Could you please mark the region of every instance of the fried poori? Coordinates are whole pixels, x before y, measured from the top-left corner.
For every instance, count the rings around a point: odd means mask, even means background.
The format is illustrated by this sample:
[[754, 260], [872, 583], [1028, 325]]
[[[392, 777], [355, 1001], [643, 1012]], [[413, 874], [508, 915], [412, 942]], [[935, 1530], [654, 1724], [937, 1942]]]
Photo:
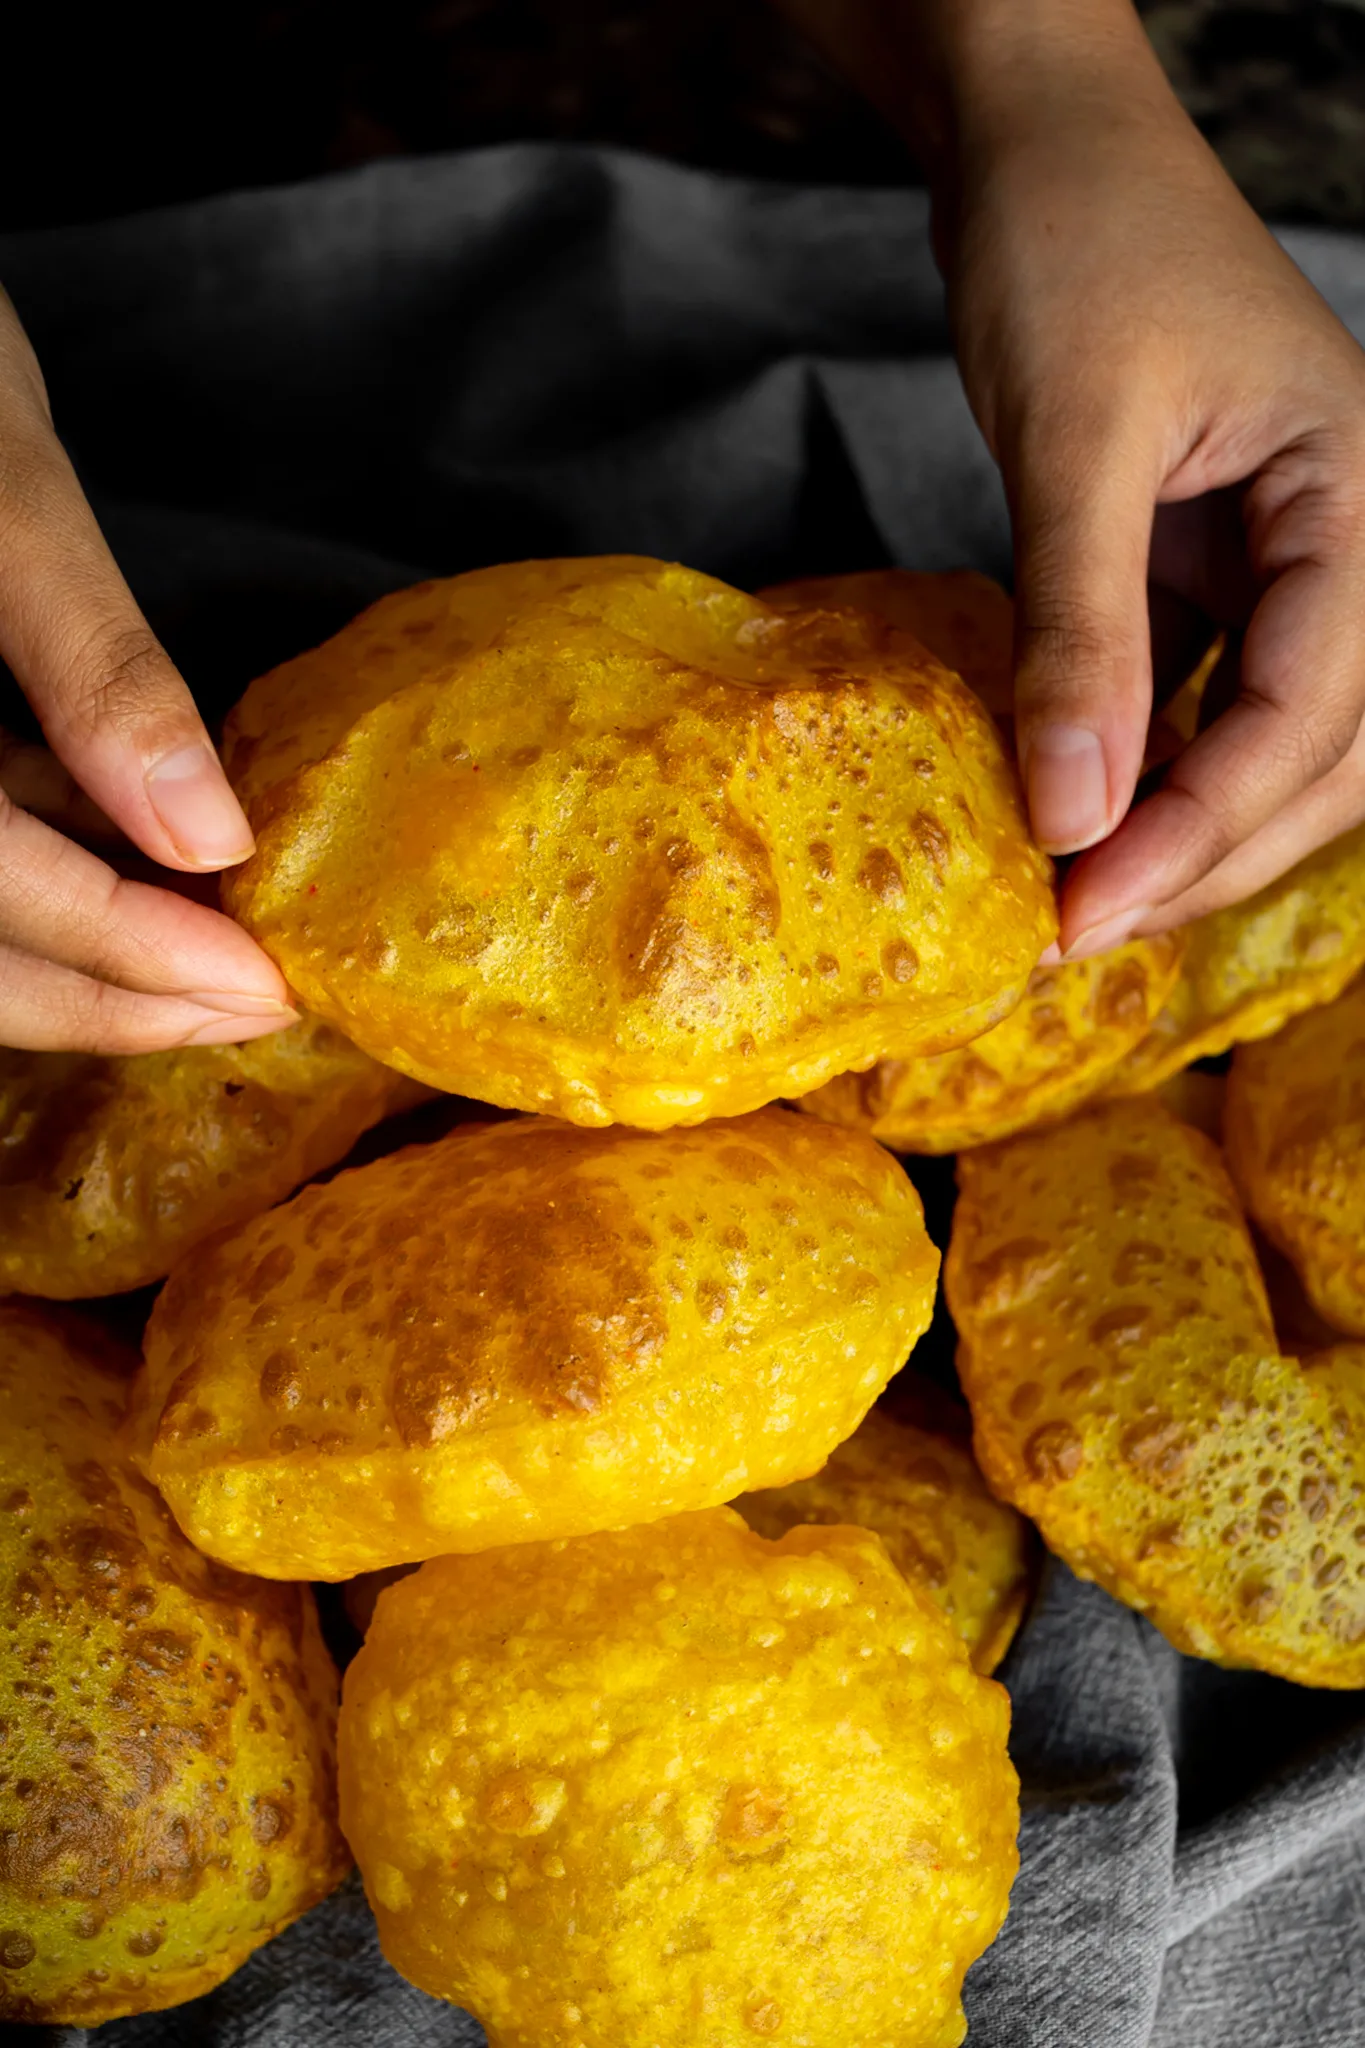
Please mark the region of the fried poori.
[[279, 964], [301, 999], [377, 1057], [439, 1087], [585, 1124], [686, 1125], [806, 1092], [846, 1068], [965, 1042], [1009, 1012], [1056, 928], [1050, 864], [1029, 839], [1017, 779], [993, 725], [971, 693], [911, 637], [860, 613], [779, 613], [699, 573], [633, 556], [513, 565], [419, 586], [381, 601], [329, 642], [255, 682], [227, 724], [225, 762], [259, 838], [255, 857], [225, 878], [227, 904]]
[[64, 1300], [116, 1293], [161, 1279], [190, 1249], [219, 1228], [243, 1223], [346, 1154], [359, 1136], [382, 1118], [419, 1100], [423, 1092], [406, 1076], [379, 1065], [329, 1026], [308, 1018], [286, 1031], [237, 1045], [190, 1048], [123, 1057], [0, 1049], [0, 1289]]
[[[866, 612], [913, 636], [971, 688], [1012, 744], [1014, 700], [1013, 602], [997, 581], [972, 570], [926, 571], [886, 568], [790, 581], [760, 591], [760, 598], [779, 610], [830, 608]], [[1153, 713], [1143, 765], [1149, 769], [1170, 760], [1195, 738], [1206, 687], [1226, 648], [1226, 635], [1218, 633], [1166, 703]]]
[[1295, 1018], [1277, 1036], [1237, 1049], [1227, 1086], [1224, 1133], [1230, 1167], [1249, 1210], [1270, 1240], [1290, 1258], [1313, 1308], [1337, 1330], [1365, 1339], [1365, 981], [1358, 981], [1333, 1003]]
[[1064, 1117], [1095, 1095], [1151, 1028], [1176, 984], [1185, 943], [1183, 932], [1131, 941], [1099, 957], [1034, 970], [1024, 999], [1009, 1016], [967, 1046], [909, 1061], [883, 1060], [862, 1074], [843, 1074], [800, 1102], [800, 1109], [832, 1122], [866, 1130], [897, 1151], [931, 1154], [958, 1151]]
[[733, 1505], [756, 1532], [772, 1539], [801, 1524], [853, 1525], [877, 1534], [900, 1573], [939, 1603], [966, 1644], [975, 1669], [987, 1677], [1000, 1663], [1024, 1613], [1032, 1572], [1032, 1547], [1027, 1525], [1013, 1509], [991, 1496], [968, 1446], [946, 1434], [903, 1423], [875, 1408], [814, 1477], [774, 1490], [742, 1495]]
[[188, 1545], [156, 1494], [112, 1448], [128, 1385], [105, 1341], [52, 1311], [10, 1301], [0, 1305], [0, 1731], [0, 2018], [88, 2027], [118, 2015], [169, 2007], [208, 1990], [335, 1886], [351, 1862], [335, 1823], [336, 1674], [321, 1642], [311, 1589], [252, 1581], [209, 1562]]
[[1002, 1689], [976, 1673], [938, 1607], [896, 1573], [878, 1540], [860, 1530], [800, 1528], [769, 1545], [722, 1508], [624, 1532], [433, 1561], [381, 1594], [366, 1643], [346, 1674], [340, 1743], [342, 1812], [391, 1963], [412, 1982], [475, 2013], [498, 2048], [748, 2048], [756, 2035], [822, 2048], [951, 2048], [963, 2039], [962, 1974], [1002, 1925], [1016, 1865], [1017, 1782], [1007, 1754], [1008, 1701]]
[[773, 1109], [674, 1133], [590, 1132], [536, 1118], [468, 1128], [340, 1175], [194, 1254], [173, 1273], [151, 1314], [136, 1410], [139, 1456], [186, 1532], [208, 1554], [268, 1576], [335, 1579], [415, 1558], [628, 1525], [807, 1475], [852, 1431], [929, 1323], [938, 1263], [914, 1188], [891, 1156], [866, 1137]]
[[1268, 1037], [1301, 1012], [1333, 1000], [1365, 965], [1365, 825], [1331, 842], [1247, 901], [1212, 914], [1186, 927], [1188, 940], [1180, 975], [1149, 1034], [1127, 1055], [1106, 1085], [1106, 1094], [1124, 1095], [1151, 1090], [1197, 1058], [1221, 1054], [1234, 1044]]
[[958, 1365], [974, 1419], [974, 1448], [990, 1486], [1037, 1522], [1047, 1544], [1077, 1570], [1148, 1616], [1180, 1650], [1316, 1686], [1355, 1688], [1365, 1683], [1365, 1349], [1344, 1344], [1301, 1362], [1280, 1353], [1250, 1235], [1216, 1146], [1152, 1100], [1102, 1104], [1061, 1125], [964, 1155], [945, 1285], [961, 1340]]
[[1013, 712], [1013, 603], [998, 581], [972, 570], [928, 572], [889, 568], [790, 581], [760, 591], [760, 598], [779, 611], [833, 609], [866, 612], [912, 635], [967, 684], [1000, 725], [1010, 722]]

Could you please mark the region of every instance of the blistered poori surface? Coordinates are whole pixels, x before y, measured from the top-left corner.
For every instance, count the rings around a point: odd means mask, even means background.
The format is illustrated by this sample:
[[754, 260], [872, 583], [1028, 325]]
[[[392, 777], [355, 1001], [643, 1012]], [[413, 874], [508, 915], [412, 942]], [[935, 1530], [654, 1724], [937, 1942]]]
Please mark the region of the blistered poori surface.
[[211, 1563], [190, 1548], [155, 1493], [113, 1448], [127, 1388], [98, 1342], [46, 1309], [0, 1304], [0, 2018], [81, 2025], [177, 2003], [206, 1991], [336, 1884], [350, 1863], [335, 1822], [334, 1743], [337, 1677], [322, 1646], [310, 1588], [261, 1584]]
[[1049, 1546], [1077, 1570], [1149, 1616], [1181, 1650], [1319, 1686], [1365, 1685], [1365, 1350], [1345, 1344], [1302, 1363], [1280, 1354], [1248, 1230], [1217, 1147], [1151, 1100], [1092, 1108], [1068, 1123], [964, 1155], [945, 1284], [960, 1337], [959, 1370], [973, 1412], [975, 1451], [991, 1486], [1036, 1522]]
[[621, 1533], [434, 1562], [382, 1593], [365, 1645], [347, 1673], [341, 1735], [342, 1809], [390, 1961], [415, 1983], [476, 2013], [497, 2048], [750, 2048], [756, 2037], [829, 2048], [955, 2048], [965, 2032], [959, 1997], [963, 1971], [997, 1933], [1016, 1866], [1017, 1785], [1006, 1753], [1007, 1696], [975, 1673], [940, 1610], [901, 1579], [875, 1538], [851, 1529], [799, 1529], [770, 1546], [723, 1509]]
[[1023, 1614], [1032, 1575], [1033, 1546], [1027, 1525], [1014, 1509], [990, 1494], [968, 1445], [946, 1434], [901, 1422], [874, 1408], [851, 1438], [836, 1448], [818, 1474], [780, 1489], [743, 1495], [733, 1504], [753, 1529], [771, 1539], [803, 1524], [856, 1526], [877, 1534], [898, 1570], [939, 1604], [966, 1644], [976, 1670], [988, 1676], [1003, 1658]]
[[1000, 724], [1008, 723], [1013, 713], [1013, 604], [1000, 583], [971, 569], [930, 572], [893, 568], [800, 579], [769, 587], [759, 595], [777, 610], [849, 609], [869, 613], [914, 636], [945, 665], [961, 677]]
[[242, 1043], [122, 1057], [0, 1049], [0, 1289], [64, 1299], [116, 1293], [160, 1279], [180, 1257], [214, 1231], [247, 1220], [344, 1155], [364, 1130], [421, 1094], [409, 1078], [377, 1064], [329, 1026], [308, 1018], [286, 1031]]
[[1010, 1015], [967, 1046], [909, 1061], [885, 1060], [863, 1073], [841, 1075], [801, 1102], [804, 1111], [870, 1133], [899, 1151], [934, 1154], [966, 1149], [1069, 1114], [1098, 1091], [1151, 1028], [1177, 982], [1185, 940], [1182, 932], [1131, 941], [1094, 959], [1035, 969], [1022, 1002]]
[[1314, 1308], [1336, 1329], [1365, 1338], [1365, 982], [1357, 982], [1332, 1004], [1296, 1018], [1273, 1038], [1237, 1049], [1228, 1083], [1223, 1125], [1230, 1164], [1251, 1213], [1272, 1241], [1290, 1258]]
[[1333, 1000], [1365, 965], [1365, 826], [1361, 826], [1331, 842], [1247, 901], [1202, 918], [1186, 928], [1188, 941], [1180, 975], [1151, 1030], [1114, 1072], [1105, 1092], [1117, 1095], [1147, 1091], [1198, 1058], [1220, 1054], [1234, 1044], [1265, 1038], [1304, 1011]]
[[852, 1430], [929, 1323], [939, 1259], [924, 1230], [919, 1197], [897, 1163], [870, 1139], [774, 1109], [684, 1132], [587, 1132], [544, 1119], [468, 1128], [339, 1176], [189, 1258], [172, 1276], [150, 1319], [138, 1403], [140, 1454], [190, 1536], [209, 1553], [268, 1575], [335, 1578], [415, 1558], [648, 1520], [807, 1474]]
[[780, 614], [708, 577], [641, 558], [615, 557], [487, 570], [387, 597], [331, 641], [256, 682], [229, 721], [225, 761], [259, 836], [256, 856], [226, 880], [227, 903], [277, 961], [307, 1007], [331, 1018], [372, 1054], [439, 1087], [592, 1125], [620, 1121], [656, 1128], [747, 1110], [884, 1055], [959, 1044], [1009, 1011], [1056, 927], [1049, 864], [1029, 841], [1015, 773], [976, 698], [915, 642], [877, 619], [849, 613]]

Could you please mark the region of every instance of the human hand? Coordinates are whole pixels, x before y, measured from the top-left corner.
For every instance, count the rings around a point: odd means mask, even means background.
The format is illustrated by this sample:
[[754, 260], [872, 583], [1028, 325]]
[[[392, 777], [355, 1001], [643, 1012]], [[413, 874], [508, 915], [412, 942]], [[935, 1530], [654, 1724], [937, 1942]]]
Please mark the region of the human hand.
[[[1176, 924], [1249, 894], [1365, 815], [1365, 645], [1365, 356], [1236, 192], [1171, 93], [1127, 0], [789, 0], [788, 7], [917, 138], [931, 168], [936, 232], [967, 394], [1004, 476], [1015, 531], [1016, 732], [1036, 836], [1054, 852], [1080, 852], [1064, 886], [1061, 946], [1074, 958]], [[1160, 788], [1131, 810], [1152, 700], [1148, 581], [1224, 625], [1245, 630], [1237, 695], [1169, 768]]]
[[163, 867], [201, 876], [247, 858], [253, 837], [184, 683], [151, 632], [113, 561], [51, 424], [41, 373], [12, 306], [0, 291], [0, 653], [33, 707], [52, 751], [0, 737], [0, 1044], [35, 1049], [80, 1049], [120, 1053], [249, 1039], [295, 1020], [277, 969], [242, 930], [214, 909], [120, 874], [58, 827], [92, 838], [125, 839]]

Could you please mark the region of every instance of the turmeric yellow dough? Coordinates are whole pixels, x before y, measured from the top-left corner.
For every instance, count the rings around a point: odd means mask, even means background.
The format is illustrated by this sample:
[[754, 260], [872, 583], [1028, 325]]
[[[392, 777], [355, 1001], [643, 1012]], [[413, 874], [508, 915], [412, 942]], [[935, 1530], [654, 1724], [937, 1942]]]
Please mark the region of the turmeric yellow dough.
[[208, 1990], [336, 1885], [350, 1863], [335, 1820], [336, 1676], [320, 1638], [311, 1590], [262, 1584], [207, 1562], [184, 1539], [154, 1492], [112, 1449], [127, 1389], [99, 1340], [49, 1311], [9, 1302], [0, 1306], [0, 2019], [81, 2025], [176, 2004]]
[[1179, 1649], [1321, 1687], [1365, 1685], [1365, 1349], [1343, 1344], [1302, 1362], [1281, 1355], [1250, 1237], [1216, 1146], [1153, 1101], [1108, 1104], [1057, 1127], [965, 1155], [945, 1280], [961, 1340], [959, 1367], [974, 1419], [976, 1453], [990, 1486], [1034, 1520], [1053, 1551], [1154, 1621]]
[[[964, 680], [1012, 742], [1014, 681], [1012, 600], [999, 583], [974, 571], [924, 572], [894, 568], [796, 580], [767, 588], [759, 596], [779, 610], [831, 608], [866, 612], [915, 639]], [[1227, 639], [1220, 633], [1163, 708], [1153, 715], [1143, 764], [1148, 768], [1167, 762], [1195, 737], [1205, 689], [1224, 651]]]
[[1136, 940], [1093, 959], [1035, 970], [1019, 1008], [968, 1046], [910, 1061], [882, 1061], [865, 1073], [841, 1075], [801, 1102], [802, 1110], [833, 1122], [866, 1130], [896, 1150], [917, 1153], [955, 1152], [1067, 1115], [1097, 1092], [1149, 1030], [1177, 982], [1184, 943], [1183, 933]]
[[372, 1054], [436, 1086], [586, 1124], [660, 1128], [748, 1110], [885, 1055], [961, 1044], [1011, 1009], [1056, 927], [1048, 863], [1028, 839], [1016, 779], [991, 722], [964, 686], [907, 636], [855, 613], [780, 614], [708, 577], [642, 558], [611, 557], [481, 571], [386, 598], [328, 643], [256, 682], [229, 721], [226, 762], [259, 836], [257, 855], [226, 882], [228, 905], [278, 962], [308, 1008], [332, 1019]]
[[1331, 1325], [1354, 1336], [1365, 1337], [1365, 982], [1358, 982], [1332, 1004], [1297, 1018], [1275, 1037], [1237, 1050], [1228, 1084], [1224, 1123], [1229, 1162], [1249, 1209], [1268, 1237], [1290, 1258], [1314, 1308]]
[[869, 613], [917, 638], [939, 661], [959, 675], [1000, 723], [1013, 718], [1013, 604], [1007, 592], [994, 580], [975, 571], [925, 572], [894, 568], [796, 580], [769, 588], [759, 595], [778, 610], [847, 609]]
[[938, 1266], [915, 1190], [893, 1158], [868, 1138], [774, 1109], [692, 1131], [589, 1133], [543, 1119], [469, 1128], [344, 1174], [194, 1255], [173, 1273], [151, 1316], [138, 1401], [140, 1456], [188, 1535], [207, 1553], [273, 1577], [339, 1578], [411, 1559], [620, 1526], [730, 1499], [748, 1486], [780, 1484], [813, 1471], [855, 1426], [929, 1323]]
[[1268, 1037], [1297, 1014], [1334, 999], [1365, 964], [1365, 829], [1362, 825], [1323, 848], [1248, 901], [1212, 914], [1189, 926], [1181, 974], [1150, 1032], [1116, 1070], [1105, 1092], [1126, 1095], [1154, 1088], [1195, 1059], [1220, 1054], [1236, 1043]]
[[734, 1505], [753, 1528], [764, 1537], [777, 1537], [798, 1524], [848, 1524], [872, 1531], [882, 1540], [895, 1566], [941, 1606], [966, 1644], [976, 1669], [987, 1676], [1003, 1658], [1023, 1614], [1031, 1576], [1031, 1547], [1027, 1525], [1015, 1511], [991, 1495], [967, 1446], [944, 1434], [901, 1423], [874, 1409], [816, 1476], [781, 1489], [742, 1496]]
[[1017, 1784], [1006, 1753], [1007, 1695], [972, 1671], [961, 1643], [935, 1605], [898, 1576], [877, 1539], [860, 1530], [802, 1528], [769, 1545], [723, 1508], [625, 1532], [431, 1562], [381, 1595], [366, 1644], [346, 1674], [341, 1735], [342, 1812], [391, 1963], [414, 1983], [475, 2013], [495, 2048], [751, 2048], [756, 2037], [811, 2048], [951, 2048], [963, 2039], [962, 1976], [1000, 1928], [1016, 1866]]
[[310, 1176], [344, 1156], [359, 1135], [390, 1112], [417, 1100], [421, 1092], [407, 1077], [380, 1066], [326, 1025], [307, 1019], [290, 1030], [246, 1043], [122, 1057], [0, 1049], [0, 1289], [64, 1299], [120, 1292], [159, 1279], [191, 1248], [220, 1227], [238, 1224], [284, 1197]]

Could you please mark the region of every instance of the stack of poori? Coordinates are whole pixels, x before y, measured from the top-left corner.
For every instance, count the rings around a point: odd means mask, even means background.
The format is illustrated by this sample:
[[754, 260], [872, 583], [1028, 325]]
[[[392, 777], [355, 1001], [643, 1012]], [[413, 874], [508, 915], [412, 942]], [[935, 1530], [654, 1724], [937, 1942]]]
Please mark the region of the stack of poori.
[[[1365, 1303], [1364, 1132], [1365, 832], [1348, 836], [1246, 905], [1089, 962], [1039, 966], [1056, 933], [1051, 867], [1029, 840], [1009, 744], [1009, 601], [984, 579], [884, 572], [746, 595], [677, 565], [618, 557], [511, 565], [405, 590], [251, 686], [229, 722], [224, 757], [258, 838], [225, 901], [281, 967], [309, 1018], [278, 1040], [120, 1060], [0, 1053], [0, 1264], [15, 1297], [88, 1298], [162, 1279], [137, 1372], [95, 1321], [20, 1298], [1, 1304], [0, 2015], [88, 2023], [193, 1997], [328, 1891], [355, 1855], [391, 1961], [418, 1986], [469, 2007], [503, 2048], [739, 2048], [750, 2039], [941, 2048], [962, 2040], [961, 1979], [1001, 1925], [1018, 1857], [1006, 1695], [991, 1677], [1028, 1599], [1034, 1521], [1049, 1546], [1194, 1652], [1322, 1685], [1365, 1684], [1365, 1350]], [[977, 1457], [955, 1401], [901, 1369], [931, 1320], [940, 1262], [898, 1151], [962, 1154], [946, 1280]], [[367, 1129], [436, 1089], [501, 1113], [319, 1180]], [[1243, 1202], [1329, 1334], [1303, 1360], [1284, 1353]], [[308, 1582], [347, 1580], [364, 1633], [340, 1705]], [[1223, 1157], [1206, 1133], [1213, 1080], [1183, 1070], [1235, 1044]]]

